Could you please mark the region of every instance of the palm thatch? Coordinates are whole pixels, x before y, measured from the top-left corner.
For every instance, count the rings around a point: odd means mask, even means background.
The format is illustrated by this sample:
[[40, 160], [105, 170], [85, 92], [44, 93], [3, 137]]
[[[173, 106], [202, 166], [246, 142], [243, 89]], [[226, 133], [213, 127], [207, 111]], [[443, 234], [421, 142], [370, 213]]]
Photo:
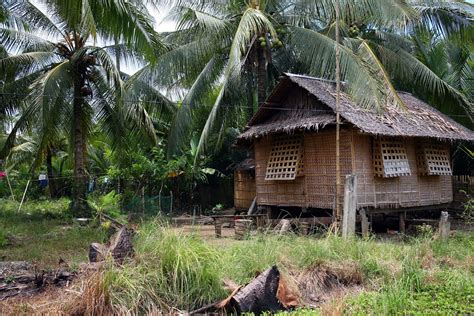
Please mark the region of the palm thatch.
[[[238, 144], [270, 134], [279, 133], [292, 133], [298, 131], [315, 131], [329, 125], [335, 125], [336, 92], [334, 82], [311, 77], [292, 74], [285, 74], [265, 104], [257, 112], [249, 123], [245, 132], [238, 137]], [[458, 123], [424, 102], [405, 92], [398, 92], [400, 97], [406, 105], [406, 109], [389, 104], [380, 112], [362, 108], [353, 103], [347, 94], [342, 93], [340, 111], [344, 124], [349, 124], [358, 128], [361, 132], [374, 135], [433, 138], [452, 141], [459, 140], [474, 141], [474, 132]], [[310, 102], [303, 102], [296, 105], [292, 102], [285, 103], [285, 98], [290, 94], [307, 94], [311, 97]]]

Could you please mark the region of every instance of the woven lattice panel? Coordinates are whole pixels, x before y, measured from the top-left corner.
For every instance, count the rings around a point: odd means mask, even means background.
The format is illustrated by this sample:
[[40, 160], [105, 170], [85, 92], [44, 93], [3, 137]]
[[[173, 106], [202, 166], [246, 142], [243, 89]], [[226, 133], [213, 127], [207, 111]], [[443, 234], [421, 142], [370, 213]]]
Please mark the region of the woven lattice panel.
[[417, 157], [417, 165], [418, 171], [420, 175], [452, 175], [452, 171], [450, 162], [450, 158], [449, 149], [445, 146], [437, 144], [418, 144]]
[[373, 154], [374, 170], [376, 176], [388, 178], [390, 177], [407, 176], [411, 175], [410, 167], [408, 161], [406, 150], [402, 142], [398, 140], [390, 138], [378, 138], [374, 140], [374, 152]]
[[298, 162], [297, 175], [298, 176], [303, 176], [304, 174], [304, 151], [302, 148], [300, 151], [300, 158]]
[[299, 173], [299, 170], [303, 168], [300, 162], [302, 162], [303, 146], [303, 139], [301, 135], [292, 136], [284, 135], [275, 138], [272, 144], [272, 148], [269, 157], [266, 170], [265, 180], [294, 180]]

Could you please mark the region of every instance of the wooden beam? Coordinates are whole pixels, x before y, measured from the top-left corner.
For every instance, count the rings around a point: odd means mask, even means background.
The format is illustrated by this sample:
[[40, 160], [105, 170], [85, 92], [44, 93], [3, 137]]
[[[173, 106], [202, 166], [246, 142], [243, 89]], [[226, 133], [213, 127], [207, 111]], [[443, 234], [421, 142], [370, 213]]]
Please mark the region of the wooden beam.
[[369, 226], [368, 219], [366, 214], [365, 209], [364, 209], [359, 210], [359, 211], [361, 223], [361, 227], [362, 237], [364, 238], [368, 237], [369, 231]]
[[406, 217], [406, 213], [405, 212], [401, 212], [400, 214], [399, 212], [399, 231], [401, 234], [405, 234], [406, 228], [405, 221]]
[[356, 212], [357, 206], [357, 175], [347, 175], [345, 183], [343, 216], [342, 227], [342, 234], [343, 238], [347, 238], [354, 235], [355, 233]]
[[434, 210], [447, 209], [450, 205], [450, 203], [442, 203], [444, 204], [432, 205], [424, 206], [410, 207], [390, 208], [370, 209], [366, 209], [367, 214], [371, 215], [372, 214], [396, 213], [398, 213], [402, 211], [407, 212], [421, 211]]

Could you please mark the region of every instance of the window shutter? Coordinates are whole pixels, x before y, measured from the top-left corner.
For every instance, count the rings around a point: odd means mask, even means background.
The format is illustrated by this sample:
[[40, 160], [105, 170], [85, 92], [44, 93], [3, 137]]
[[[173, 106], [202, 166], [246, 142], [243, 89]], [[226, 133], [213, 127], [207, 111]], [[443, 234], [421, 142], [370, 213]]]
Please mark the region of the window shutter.
[[452, 175], [452, 171], [450, 161], [450, 157], [449, 148], [440, 144], [418, 144], [417, 149], [417, 163], [418, 173], [421, 175]]
[[383, 137], [374, 139], [373, 158], [375, 175], [379, 177], [389, 178], [390, 177], [406, 176], [411, 175], [411, 173], [405, 148], [402, 141], [387, 137]]
[[294, 180], [298, 175], [302, 175], [303, 169], [303, 139], [302, 135], [282, 135], [276, 137], [273, 141], [271, 150], [267, 164], [265, 180]]

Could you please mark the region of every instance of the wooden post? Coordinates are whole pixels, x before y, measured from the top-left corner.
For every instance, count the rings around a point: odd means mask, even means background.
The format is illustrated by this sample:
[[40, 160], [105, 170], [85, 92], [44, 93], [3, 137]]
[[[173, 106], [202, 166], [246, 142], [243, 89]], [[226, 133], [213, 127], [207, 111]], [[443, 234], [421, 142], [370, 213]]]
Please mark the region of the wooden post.
[[222, 235], [222, 219], [217, 217], [215, 219], [214, 217], [215, 232], [216, 238], [220, 238]]
[[406, 214], [405, 212], [401, 212], [400, 214], [399, 212], [399, 233], [404, 234], [405, 234], [406, 228], [405, 222], [406, 218]]
[[360, 209], [359, 212], [361, 220], [361, 227], [362, 237], [364, 238], [368, 237], [369, 231], [369, 226], [368, 219], [366, 214], [365, 209]]
[[252, 220], [241, 219], [237, 219], [236, 221], [235, 219], [235, 238], [241, 240], [247, 238], [250, 234], [251, 227], [252, 223]]
[[343, 216], [342, 227], [342, 234], [343, 238], [347, 238], [355, 234], [355, 229], [356, 216], [357, 202], [357, 175], [347, 175], [345, 183], [344, 200]]
[[441, 215], [439, 223], [439, 238], [443, 240], [447, 240], [449, 238], [450, 232], [450, 227], [449, 216], [448, 212], [443, 211], [442, 213], [441, 211]]
[[335, 207], [336, 211], [336, 226], [339, 225], [341, 218], [340, 202], [339, 202], [341, 194], [340, 189], [341, 180], [340, 159], [340, 50], [339, 43], [340, 39], [339, 24], [339, 0], [335, 0], [335, 38], [336, 42], [335, 53], [335, 61], [336, 97], [336, 106], [335, 110], [336, 114], [336, 193], [335, 195], [336, 199], [336, 203]]

